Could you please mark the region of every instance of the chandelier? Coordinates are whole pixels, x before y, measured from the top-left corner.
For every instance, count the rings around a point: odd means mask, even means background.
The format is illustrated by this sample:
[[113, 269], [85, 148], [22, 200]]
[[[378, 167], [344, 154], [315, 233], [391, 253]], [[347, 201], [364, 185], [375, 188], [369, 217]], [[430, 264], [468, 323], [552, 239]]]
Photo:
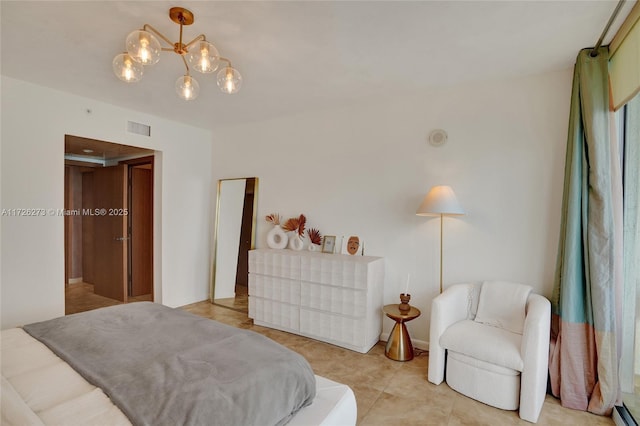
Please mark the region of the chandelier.
[[[143, 65], [153, 65], [159, 61], [161, 51], [172, 51], [180, 56], [186, 68], [186, 73], [176, 81], [175, 88], [178, 96], [185, 100], [193, 100], [199, 95], [199, 84], [190, 74], [190, 67], [201, 73], [207, 74], [212, 73], [220, 69], [217, 75], [217, 85], [223, 93], [234, 94], [240, 89], [242, 82], [242, 77], [238, 71], [232, 67], [230, 60], [220, 56], [218, 51], [214, 45], [207, 41], [204, 34], [200, 34], [188, 43], [183, 43], [183, 25], [191, 25], [194, 21], [194, 16], [192, 12], [181, 7], [172, 7], [169, 12], [169, 16], [172, 21], [180, 25], [179, 41], [175, 43], [148, 24], [144, 24], [142, 29], [131, 32], [126, 39], [126, 52], [117, 55], [113, 61], [113, 71], [119, 79], [129, 83], [138, 81], [143, 77]], [[168, 45], [162, 48], [158, 38]]]

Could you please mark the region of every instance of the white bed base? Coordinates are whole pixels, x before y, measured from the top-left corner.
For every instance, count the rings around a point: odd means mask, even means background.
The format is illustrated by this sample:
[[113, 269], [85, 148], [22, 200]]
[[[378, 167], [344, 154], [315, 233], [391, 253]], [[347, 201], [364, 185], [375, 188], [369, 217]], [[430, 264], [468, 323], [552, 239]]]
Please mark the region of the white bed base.
[[[100, 389], [90, 384], [66, 363], [52, 352], [44, 345], [19, 328], [15, 328], [1, 331], [1, 424], [9, 426], [39, 425], [110, 425], [115, 426], [131, 424], [127, 418]], [[350, 387], [316, 375], [317, 395], [312, 404], [299, 411], [288, 424], [292, 426], [323, 425], [355, 425], [357, 416], [356, 400]]]

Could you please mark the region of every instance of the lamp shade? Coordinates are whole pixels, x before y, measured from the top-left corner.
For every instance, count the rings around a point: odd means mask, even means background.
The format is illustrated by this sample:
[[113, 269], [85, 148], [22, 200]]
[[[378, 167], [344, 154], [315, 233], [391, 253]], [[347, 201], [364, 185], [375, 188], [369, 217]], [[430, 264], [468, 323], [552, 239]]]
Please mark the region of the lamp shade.
[[420, 216], [445, 215], [464, 215], [465, 213], [457, 199], [455, 194], [451, 187], [446, 185], [441, 185], [432, 187], [425, 197], [416, 214]]

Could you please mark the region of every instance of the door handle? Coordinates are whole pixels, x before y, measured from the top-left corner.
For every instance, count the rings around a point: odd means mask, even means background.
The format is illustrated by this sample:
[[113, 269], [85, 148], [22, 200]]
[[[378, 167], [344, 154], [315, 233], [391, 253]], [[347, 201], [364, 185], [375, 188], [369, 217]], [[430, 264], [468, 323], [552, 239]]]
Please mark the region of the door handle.
[[122, 241], [129, 240], [129, 237], [114, 237], [114, 240], [117, 241]]

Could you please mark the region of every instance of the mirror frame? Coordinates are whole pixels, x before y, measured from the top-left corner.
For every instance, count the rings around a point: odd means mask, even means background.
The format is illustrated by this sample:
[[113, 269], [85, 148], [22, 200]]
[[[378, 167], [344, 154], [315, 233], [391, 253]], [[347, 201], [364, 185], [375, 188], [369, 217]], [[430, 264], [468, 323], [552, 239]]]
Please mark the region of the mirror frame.
[[[254, 179], [254, 189], [253, 208], [251, 226], [251, 235], [250, 250], [255, 249], [255, 244], [257, 229], [257, 209], [259, 182], [259, 178], [255, 176], [250, 176], [248, 177], [219, 179], [217, 185], [216, 203], [214, 231], [214, 235], [210, 287], [210, 301], [213, 305], [215, 297], [216, 262], [218, 250], [218, 238], [220, 222], [220, 215], [221, 189], [223, 182], [228, 181], [236, 181], [241, 180]], [[246, 194], [246, 185], [245, 187], [245, 196]]]

